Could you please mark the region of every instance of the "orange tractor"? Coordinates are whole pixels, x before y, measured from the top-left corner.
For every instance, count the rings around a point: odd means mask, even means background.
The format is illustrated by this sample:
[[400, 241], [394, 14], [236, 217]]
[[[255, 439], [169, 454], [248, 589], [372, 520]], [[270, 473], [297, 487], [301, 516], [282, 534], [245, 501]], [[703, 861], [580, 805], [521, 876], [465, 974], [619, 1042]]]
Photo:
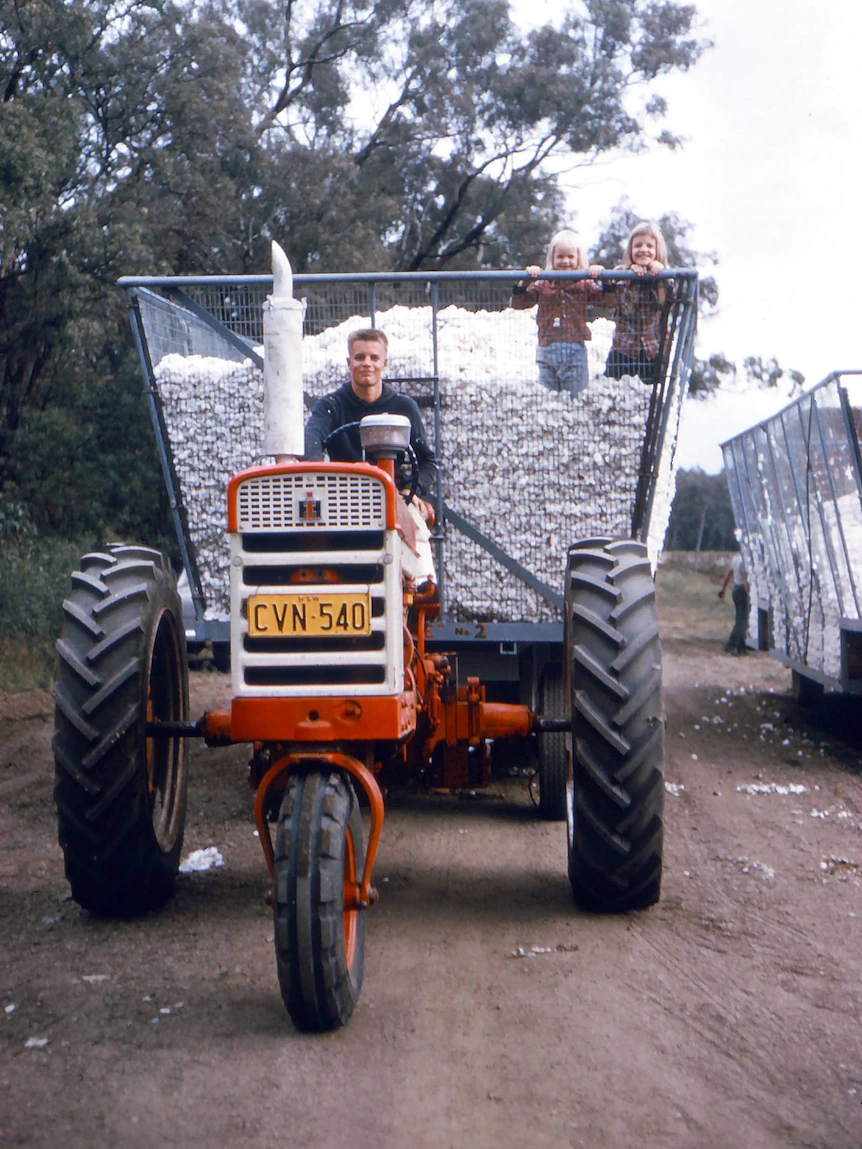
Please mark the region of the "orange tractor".
[[[372, 879], [384, 818], [384, 791], [408, 783], [454, 791], [490, 785], [490, 747], [510, 738], [537, 738], [545, 808], [566, 814], [570, 881], [578, 903], [607, 911], [626, 911], [656, 902], [661, 884], [664, 751], [660, 644], [650, 561], [642, 541], [587, 539], [567, 551], [561, 685], [543, 715], [524, 703], [489, 700], [477, 676], [459, 674], [459, 652], [435, 649], [430, 637], [441, 607], [434, 587], [421, 594], [401, 570], [402, 551], [412, 543], [398, 463], [410, 447], [397, 416], [367, 434], [365, 463], [299, 462], [294, 424], [267, 463], [240, 471], [227, 484], [227, 527], [230, 545], [231, 706], [190, 720], [183, 614], [175, 574], [159, 551], [118, 544], [84, 556], [73, 578], [58, 649], [54, 746], [59, 835], [74, 899], [97, 914], [127, 914], [155, 909], [171, 895], [180, 860], [186, 804], [185, 739], [200, 736], [209, 744], [250, 743], [255, 820], [269, 873], [278, 979], [286, 1008], [298, 1028], [319, 1032], [347, 1023], [362, 985], [367, 912], [378, 897]], [[370, 811], [366, 843], [359, 809]]]

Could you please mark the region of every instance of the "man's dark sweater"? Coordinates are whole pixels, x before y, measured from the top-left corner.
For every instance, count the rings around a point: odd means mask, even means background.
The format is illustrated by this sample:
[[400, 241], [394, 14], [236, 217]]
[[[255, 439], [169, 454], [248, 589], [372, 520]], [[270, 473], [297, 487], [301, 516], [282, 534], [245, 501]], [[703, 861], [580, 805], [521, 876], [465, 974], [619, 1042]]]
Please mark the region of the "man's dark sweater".
[[[305, 427], [305, 458], [311, 460], [323, 459], [323, 443], [334, 430], [350, 423], [358, 422], [365, 416], [385, 413], [406, 416], [411, 424], [411, 445], [416, 454], [419, 465], [419, 495], [426, 496], [433, 492], [437, 465], [434, 454], [426, 438], [419, 408], [412, 398], [400, 394], [388, 384], [384, 382], [381, 396], [373, 402], [367, 402], [357, 396], [349, 381], [333, 392], [320, 399], [315, 405]], [[328, 453], [335, 461], [348, 462], [362, 461], [363, 457], [357, 428], [333, 439]]]

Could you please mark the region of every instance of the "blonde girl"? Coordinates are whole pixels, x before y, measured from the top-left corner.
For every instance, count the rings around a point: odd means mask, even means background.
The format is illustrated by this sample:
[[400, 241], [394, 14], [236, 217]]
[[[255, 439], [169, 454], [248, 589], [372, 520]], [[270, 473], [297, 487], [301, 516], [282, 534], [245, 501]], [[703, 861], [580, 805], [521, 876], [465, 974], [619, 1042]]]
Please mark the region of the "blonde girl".
[[[625, 375], [637, 376], [645, 383], [659, 383], [658, 370], [663, 333], [663, 317], [672, 296], [672, 284], [668, 281], [650, 282], [627, 281], [623, 283], [604, 283], [604, 292], [612, 298], [616, 323], [613, 341], [604, 372], [606, 376], [618, 379]], [[614, 269], [633, 271], [639, 275], [654, 275], [666, 268], [668, 259], [666, 242], [658, 225], [652, 221], [643, 221], [634, 227], [628, 236], [623, 261]]]
[[[522, 281], [514, 289], [510, 304], [517, 309], [537, 308], [538, 342], [536, 360], [539, 367], [539, 381], [550, 390], [569, 393], [573, 398], [586, 387], [588, 382], [587, 356], [585, 342], [592, 337], [586, 320], [588, 299], [602, 293], [602, 288], [592, 280], [566, 281], [541, 279], [541, 267], [532, 265], [525, 268], [533, 282]], [[588, 271], [586, 256], [576, 233], [566, 229], [555, 234], [549, 243], [544, 270], [563, 271]], [[590, 268], [592, 274], [602, 270]]]

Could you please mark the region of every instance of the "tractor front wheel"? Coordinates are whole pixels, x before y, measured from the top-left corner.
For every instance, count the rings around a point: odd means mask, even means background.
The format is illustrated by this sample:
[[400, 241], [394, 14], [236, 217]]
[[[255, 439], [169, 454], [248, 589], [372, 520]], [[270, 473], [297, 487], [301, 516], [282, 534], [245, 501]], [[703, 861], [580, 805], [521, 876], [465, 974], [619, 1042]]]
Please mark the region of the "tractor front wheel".
[[274, 862], [274, 938], [279, 982], [285, 1007], [298, 1030], [321, 1032], [344, 1026], [351, 1016], [360, 993], [364, 968], [365, 911], [356, 905], [356, 892], [364, 867], [362, 828], [358, 802], [351, 782], [340, 772], [315, 770], [289, 777], [279, 815]]
[[592, 540], [569, 550], [566, 584], [566, 644], [572, 703], [572, 756], [567, 818], [569, 875], [576, 900], [586, 908], [618, 912], [645, 907], [659, 900], [662, 871], [665, 737], [661, 684], [661, 653], [654, 586], [646, 549], [640, 542]]
[[174, 574], [160, 551], [118, 544], [85, 556], [72, 576], [72, 593], [63, 603], [64, 621], [57, 647], [58, 661], [55, 682], [55, 728], [53, 738], [58, 835], [74, 900], [87, 909], [106, 915], [134, 914], [157, 908], [169, 898], [175, 883], [184, 830], [187, 782], [184, 740], [147, 737], [148, 721], [182, 722], [188, 719], [188, 680], [181, 606]]

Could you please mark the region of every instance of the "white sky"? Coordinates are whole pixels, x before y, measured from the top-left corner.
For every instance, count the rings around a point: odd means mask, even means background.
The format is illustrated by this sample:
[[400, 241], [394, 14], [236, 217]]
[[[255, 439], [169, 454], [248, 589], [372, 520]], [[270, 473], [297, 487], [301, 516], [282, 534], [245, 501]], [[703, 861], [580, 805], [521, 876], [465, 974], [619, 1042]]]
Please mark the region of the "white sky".
[[[700, 325], [699, 355], [721, 350], [740, 364], [745, 355], [774, 356], [784, 368], [802, 370], [809, 386], [833, 370], [862, 367], [862, 322], [858, 316], [860, 289], [853, 265], [862, 255], [855, 233], [862, 183], [862, 83], [858, 59], [862, 45], [862, 5], [856, 0], [836, 0], [820, 6], [805, 0], [693, 0], [701, 18], [701, 34], [715, 45], [688, 74], [660, 79], [654, 88], [668, 99], [667, 127], [687, 140], [682, 149], [630, 157], [576, 171], [564, 177], [576, 229], [589, 244], [620, 198], [627, 196], [635, 213], [648, 218], [672, 210], [694, 223], [693, 247], [718, 254], [719, 317]], [[680, 448], [679, 465], [721, 469], [717, 443], [773, 413], [786, 402], [786, 393], [729, 392], [706, 404], [688, 404]], [[556, 20], [560, 0], [514, 0], [514, 7], [536, 23]]]

